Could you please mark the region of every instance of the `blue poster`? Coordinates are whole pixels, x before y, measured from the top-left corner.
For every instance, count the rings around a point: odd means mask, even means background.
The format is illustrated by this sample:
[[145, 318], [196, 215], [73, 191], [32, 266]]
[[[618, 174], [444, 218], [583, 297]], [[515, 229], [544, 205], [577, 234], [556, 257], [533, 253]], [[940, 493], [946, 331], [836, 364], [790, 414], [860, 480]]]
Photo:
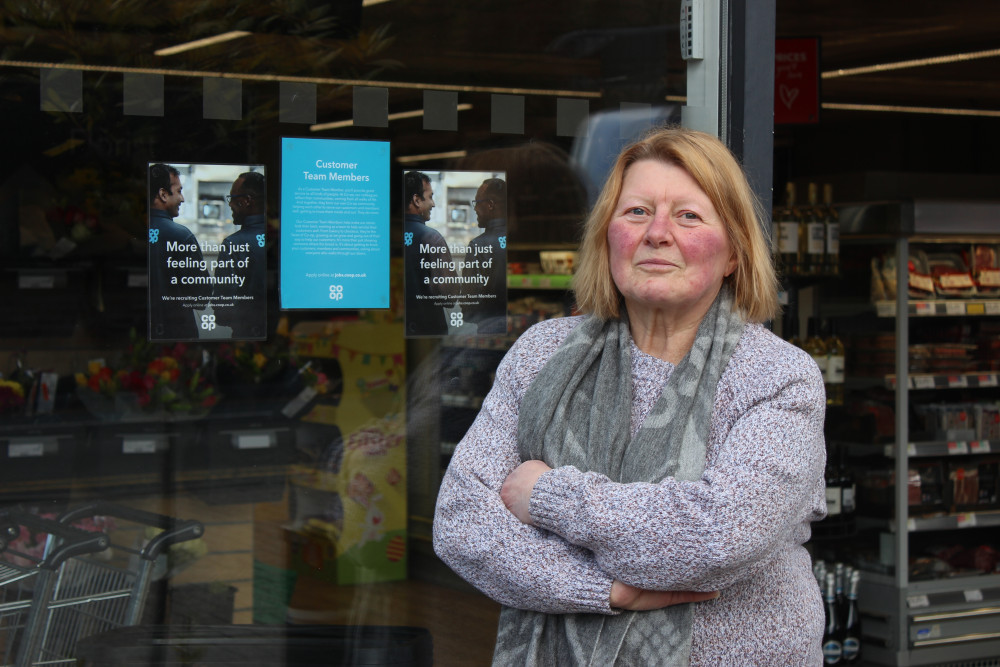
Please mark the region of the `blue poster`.
[[282, 138], [281, 150], [281, 258], [280, 285], [281, 307], [289, 309], [337, 309], [388, 308], [390, 303], [389, 254], [389, 142], [301, 138]]

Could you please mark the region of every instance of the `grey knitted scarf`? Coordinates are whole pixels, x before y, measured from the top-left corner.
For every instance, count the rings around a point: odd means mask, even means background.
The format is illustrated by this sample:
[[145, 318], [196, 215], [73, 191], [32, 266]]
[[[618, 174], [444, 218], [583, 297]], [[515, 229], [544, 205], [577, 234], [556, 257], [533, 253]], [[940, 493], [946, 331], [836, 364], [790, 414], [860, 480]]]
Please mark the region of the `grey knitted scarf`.
[[[657, 482], [668, 476], [683, 480], [698, 480], [704, 470], [707, 440], [717, 383], [744, 329], [745, 321], [733, 309], [732, 291], [725, 285], [700, 325], [692, 349], [674, 369], [660, 397], [634, 438], [630, 437], [632, 394], [631, 338], [627, 321], [588, 318], [574, 329], [549, 360], [525, 393], [519, 412], [518, 443], [522, 460], [541, 459], [553, 467], [571, 465], [581, 470], [599, 472], [618, 482]], [[504, 607], [501, 614], [494, 658], [494, 665], [688, 665], [691, 645], [692, 611], [689, 603], [646, 612], [626, 612], [613, 616], [597, 614], [548, 614]]]

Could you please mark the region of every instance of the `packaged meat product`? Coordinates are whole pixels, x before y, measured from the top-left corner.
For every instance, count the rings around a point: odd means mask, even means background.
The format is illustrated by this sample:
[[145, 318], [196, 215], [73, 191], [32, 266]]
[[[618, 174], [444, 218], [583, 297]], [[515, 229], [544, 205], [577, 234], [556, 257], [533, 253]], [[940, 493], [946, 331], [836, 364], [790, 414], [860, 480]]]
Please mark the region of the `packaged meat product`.
[[947, 298], [967, 298], [976, 295], [975, 283], [968, 267], [960, 255], [953, 253], [931, 253], [926, 256], [929, 273], [933, 279], [936, 295]]
[[1000, 252], [998, 246], [989, 244], [977, 244], [973, 246], [971, 269], [975, 280], [978, 293], [983, 296], [1000, 296]]

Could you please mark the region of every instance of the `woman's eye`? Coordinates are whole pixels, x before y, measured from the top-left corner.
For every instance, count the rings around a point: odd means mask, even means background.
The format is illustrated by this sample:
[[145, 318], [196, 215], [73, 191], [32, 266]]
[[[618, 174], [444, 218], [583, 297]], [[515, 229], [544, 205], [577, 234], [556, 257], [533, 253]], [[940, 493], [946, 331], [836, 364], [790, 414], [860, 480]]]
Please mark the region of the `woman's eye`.
[[685, 220], [689, 220], [696, 221], [701, 219], [695, 212], [686, 211], [681, 214], [681, 218]]
[[630, 215], [640, 215], [640, 216], [645, 214], [645, 210], [640, 207], [632, 207], [625, 212]]

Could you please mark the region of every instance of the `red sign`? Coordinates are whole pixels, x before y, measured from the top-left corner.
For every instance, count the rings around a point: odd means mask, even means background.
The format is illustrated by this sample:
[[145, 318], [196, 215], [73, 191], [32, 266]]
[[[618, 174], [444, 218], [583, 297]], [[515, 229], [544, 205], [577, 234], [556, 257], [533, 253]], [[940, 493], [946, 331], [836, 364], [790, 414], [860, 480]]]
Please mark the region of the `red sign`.
[[819, 121], [819, 38], [780, 38], [776, 40], [775, 55], [775, 79], [774, 124], [792, 124], [815, 123]]

